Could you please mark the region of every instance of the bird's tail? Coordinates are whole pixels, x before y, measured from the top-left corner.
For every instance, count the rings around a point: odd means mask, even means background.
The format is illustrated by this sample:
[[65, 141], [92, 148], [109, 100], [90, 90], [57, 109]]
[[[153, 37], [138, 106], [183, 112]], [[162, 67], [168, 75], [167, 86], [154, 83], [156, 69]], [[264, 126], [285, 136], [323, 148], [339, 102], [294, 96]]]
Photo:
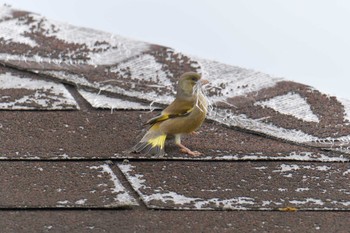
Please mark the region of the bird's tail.
[[162, 133], [157, 129], [159, 128], [157, 124], [152, 126], [138, 143], [131, 149], [133, 152], [149, 154], [161, 157], [165, 155], [165, 149], [164, 151], [165, 142], [167, 135]]

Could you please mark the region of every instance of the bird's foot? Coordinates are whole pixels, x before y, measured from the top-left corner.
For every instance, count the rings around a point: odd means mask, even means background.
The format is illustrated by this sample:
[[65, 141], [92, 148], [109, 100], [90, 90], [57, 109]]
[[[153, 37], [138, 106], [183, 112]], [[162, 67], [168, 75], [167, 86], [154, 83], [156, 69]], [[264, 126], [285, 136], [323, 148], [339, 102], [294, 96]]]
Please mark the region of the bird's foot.
[[199, 135], [199, 132], [194, 131], [189, 134], [191, 135], [195, 135], [193, 136], [198, 135]]
[[180, 150], [181, 152], [189, 155], [192, 156], [196, 157], [202, 155], [202, 153], [197, 151], [192, 151], [188, 149], [187, 150], [182, 148]]
[[190, 156], [194, 156], [194, 157], [202, 155], [202, 153], [197, 151], [192, 151], [188, 148], [181, 144], [178, 144], [179, 148], [180, 146], [180, 151], [183, 153], [190, 155]]

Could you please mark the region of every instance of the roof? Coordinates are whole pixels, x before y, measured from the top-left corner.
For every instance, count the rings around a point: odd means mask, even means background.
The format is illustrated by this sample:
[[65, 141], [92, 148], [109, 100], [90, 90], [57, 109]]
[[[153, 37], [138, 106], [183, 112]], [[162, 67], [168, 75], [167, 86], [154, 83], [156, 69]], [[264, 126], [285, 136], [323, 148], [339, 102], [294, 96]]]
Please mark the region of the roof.
[[[117, 229], [121, 232], [212, 231], [226, 232], [275, 231], [347, 231], [349, 224], [344, 220], [350, 207], [349, 167], [350, 101], [327, 95], [311, 87], [281, 78], [272, 77], [260, 72], [184, 54], [171, 48], [133, 40], [108, 33], [49, 20], [43, 16], [2, 6], [0, 10], [0, 143], [0, 209], [0, 224], [6, 232], [71, 231], [109, 232]], [[202, 157], [190, 157], [179, 153], [173, 144], [166, 145], [167, 157], [157, 157], [126, 152], [142, 135], [143, 123], [172, 100], [175, 92], [174, 87], [179, 76], [187, 70], [201, 73], [212, 84], [208, 92], [213, 108], [198, 135], [187, 136], [184, 140], [186, 146], [204, 152]]]

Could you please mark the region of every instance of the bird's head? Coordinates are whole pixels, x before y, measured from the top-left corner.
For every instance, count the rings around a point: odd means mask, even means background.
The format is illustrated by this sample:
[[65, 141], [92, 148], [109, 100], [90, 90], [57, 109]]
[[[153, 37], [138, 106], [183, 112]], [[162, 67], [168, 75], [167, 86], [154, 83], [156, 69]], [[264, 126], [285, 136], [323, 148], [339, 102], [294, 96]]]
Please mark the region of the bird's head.
[[204, 84], [208, 82], [207, 80], [201, 80], [201, 75], [197, 73], [193, 72], [187, 72], [182, 75], [181, 76], [178, 84], [177, 93], [177, 97], [192, 97], [194, 93], [193, 94], [193, 90], [196, 84]]

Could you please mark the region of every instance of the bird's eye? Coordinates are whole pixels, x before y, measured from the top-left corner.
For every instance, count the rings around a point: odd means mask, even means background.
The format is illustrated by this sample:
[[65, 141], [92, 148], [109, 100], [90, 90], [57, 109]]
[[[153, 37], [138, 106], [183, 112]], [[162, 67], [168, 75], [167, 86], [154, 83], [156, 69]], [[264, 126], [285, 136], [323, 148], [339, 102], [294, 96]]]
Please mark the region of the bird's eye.
[[197, 78], [193, 77], [190, 79], [193, 81], [197, 81]]

